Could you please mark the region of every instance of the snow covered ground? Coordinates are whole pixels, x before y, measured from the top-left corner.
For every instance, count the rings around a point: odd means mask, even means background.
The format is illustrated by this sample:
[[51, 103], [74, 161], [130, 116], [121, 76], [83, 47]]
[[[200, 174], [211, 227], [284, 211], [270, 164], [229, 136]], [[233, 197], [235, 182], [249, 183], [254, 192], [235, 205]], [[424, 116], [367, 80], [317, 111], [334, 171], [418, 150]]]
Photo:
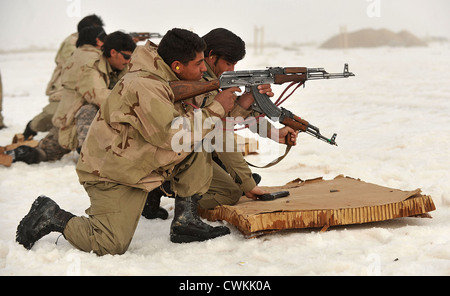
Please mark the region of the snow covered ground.
[[[98, 256], [76, 250], [63, 238], [54, 233], [42, 238], [29, 252], [15, 242], [16, 227], [37, 196], [43, 194], [52, 197], [62, 208], [81, 216], [90, 204], [87, 195], [77, 179], [74, 154], [67, 155], [60, 161], [29, 166], [23, 163], [15, 163], [9, 168], [0, 166], [0, 275], [284, 275], [450, 275], [450, 105], [450, 44], [435, 44], [425, 48], [390, 48], [335, 50], [320, 50], [313, 47], [304, 47], [296, 49], [266, 48], [263, 54], [255, 55], [250, 47], [247, 56], [236, 69], [263, 69], [268, 66], [293, 66], [324, 67], [330, 72], [341, 72], [345, 62], [357, 76], [349, 79], [308, 82], [305, 89], [300, 89], [283, 105], [319, 128], [328, 137], [336, 131], [338, 147], [331, 146], [306, 134], [299, 135], [299, 143], [281, 163], [268, 169], [255, 169], [262, 177], [262, 185], [280, 185], [296, 178], [306, 179], [322, 176], [327, 180], [341, 174], [376, 184], [404, 190], [421, 188], [424, 194], [431, 195], [437, 207], [431, 214], [433, 219], [403, 218], [383, 222], [330, 228], [326, 233], [319, 233], [319, 229], [306, 229], [275, 234], [248, 240], [231, 225], [231, 235], [204, 242], [185, 244], [174, 244], [169, 241], [169, 228], [173, 213], [173, 200], [164, 197], [162, 204], [169, 212], [169, 219], [153, 221], [141, 219], [128, 252], [120, 256]], [[53, 69], [55, 52], [0, 53], [0, 68], [4, 89], [3, 112], [7, 129], [0, 130], [0, 145], [6, 145], [47, 102], [44, 91]], [[283, 146], [260, 140], [260, 155], [248, 157], [249, 162], [264, 165], [283, 152]], [[280, 95], [282, 88], [274, 85], [275, 92]]]

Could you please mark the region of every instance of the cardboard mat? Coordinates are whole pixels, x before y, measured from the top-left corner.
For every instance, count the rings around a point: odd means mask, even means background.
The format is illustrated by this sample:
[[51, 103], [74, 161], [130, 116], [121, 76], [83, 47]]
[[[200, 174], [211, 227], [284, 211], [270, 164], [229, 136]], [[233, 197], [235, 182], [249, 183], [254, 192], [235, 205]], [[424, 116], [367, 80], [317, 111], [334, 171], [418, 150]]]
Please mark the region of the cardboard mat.
[[320, 178], [304, 181], [298, 179], [290, 182], [283, 186], [267, 187], [262, 187], [271, 192], [286, 190], [290, 192], [289, 196], [270, 201], [254, 201], [243, 196], [237, 204], [232, 206], [220, 206], [210, 210], [199, 210], [200, 216], [211, 221], [223, 220], [228, 222], [236, 227], [244, 234], [249, 237], [256, 236], [269, 232], [287, 229], [322, 227], [325, 231], [329, 226], [340, 225], [357, 224], [380, 221], [423, 214], [435, 210], [435, 206], [430, 196], [422, 195], [420, 188], [409, 192], [376, 185], [341, 175], [332, 180], [324, 180]]

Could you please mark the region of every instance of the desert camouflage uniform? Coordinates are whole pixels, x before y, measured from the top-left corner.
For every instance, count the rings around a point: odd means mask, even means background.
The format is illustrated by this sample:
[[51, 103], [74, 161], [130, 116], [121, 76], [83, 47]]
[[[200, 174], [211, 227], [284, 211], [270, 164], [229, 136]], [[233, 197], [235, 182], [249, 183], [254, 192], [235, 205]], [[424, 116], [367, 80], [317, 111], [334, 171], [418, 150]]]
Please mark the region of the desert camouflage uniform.
[[[208, 192], [204, 194], [202, 199], [199, 201], [199, 205], [204, 208], [213, 208], [219, 205], [232, 205], [238, 202], [243, 193], [252, 190], [256, 185], [251, 172], [243, 156], [242, 152], [237, 151], [236, 141], [233, 132], [229, 131], [224, 132], [224, 144], [226, 141], [226, 137], [232, 138], [234, 143], [234, 152], [226, 152], [223, 146], [223, 152], [213, 152], [226, 167], [226, 171], [214, 161], [213, 164], [213, 178]], [[215, 91], [202, 96], [198, 96], [184, 101], [195, 105], [198, 107], [203, 107], [207, 106], [213, 102], [215, 95], [219, 92]], [[246, 117], [251, 114], [251, 110], [246, 110], [236, 103], [234, 108], [226, 115], [230, 117]], [[192, 106], [183, 102], [176, 102], [174, 107], [182, 114], [193, 110]], [[204, 80], [212, 80], [218, 78], [206, 62], [207, 70], [204, 76]]]
[[75, 115], [76, 137], [71, 139], [67, 142], [64, 142], [61, 136], [59, 141], [61, 145], [65, 147], [69, 145], [70, 142], [76, 143], [76, 148], [81, 148], [91, 124], [100, 106], [105, 102], [111, 91], [119, 80], [128, 72], [128, 65], [121, 71], [114, 71], [105, 56], [101, 55], [99, 59], [82, 67], [82, 72], [79, 85], [78, 86], [78, 95], [81, 95], [83, 99], [85, 99], [83, 106], [79, 108]]
[[62, 96], [61, 91], [61, 75], [63, 66], [75, 50], [76, 48], [75, 44], [78, 38], [78, 33], [73, 33], [62, 42], [55, 58], [56, 65], [51, 78], [47, 86], [45, 94], [49, 97], [49, 103], [43, 108], [42, 112], [33, 118], [30, 123], [30, 128], [36, 132], [44, 132], [48, 131], [53, 127], [52, 122], [52, 118], [55, 113]]
[[[80, 84], [78, 88], [78, 93], [80, 93], [86, 101], [83, 106], [79, 109], [75, 115], [75, 122], [77, 139], [72, 141], [77, 142], [77, 148], [81, 148], [90, 126], [100, 106], [105, 102], [111, 91], [119, 80], [128, 72], [128, 65], [121, 71], [117, 71], [113, 70], [106, 57], [102, 55], [99, 60], [95, 61], [92, 65], [86, 64], [83, 68], [82, 78], [80, 80]], [[65, 143], [60, 140], [60, 144], [66, 145]], [[98, 79], [99, 73], [102, 79]]]
[[[46, 137], [40, 141], [38, 148], [43, 161], [48, 161], [60, 159], [65, 154], [80, 147], [79, 142], [82, 142], [87, 131], [100, 105], [104, 103], [112, 88], [118, 80], [121, 77], [128, 71], [127, 67], [122, 71], [117, 73], [112, 69], [106, 58], [102, 55], [100, 50], [91, 45], [83, 45], [75, 51], [71, 58], [67, 61], [63, 68], [61, 81], [63, 86], [61, 101], [55, 114], [52, 121], [54, 126]], [[80, 130], [82, 134], [78, 135], [76, 130]]]
[[[96, 96], [95, 87], [102, 90], [98, 93], [104, 101], [109, 93], [108, 87], [109, 87], [108, 75], [99, 75], [99, 73], [104, 74], [108, 72], [106, 65], [102, 63], [102, 70], [96, 69], [95, 64], [99, 64], [100, 60], [103, 60], [101, 50], [91, 45], [84, 45], [76, 49], [73, 55], [64, 66], [62, 72], [61, 83], [63, 87], [61, 91], [62, 98], [52, 120], [53, 125], [58, 128], [59, 136], [59, 144], [66, 149], [73, 150], [79, 147], [77, 137], [76, 116], [82, 106], [90, 103], [93, 92]], [[94, 83], [99, 85], [93, 86]]]
[[46, 95], [49, 96], [51, 101], [59, 101], [61, 97], [53, 97], [52, 95], [56, 93], [60, 89], [61, 85], [61, 79], [62, 69], [64, 65], [67, 61], [72, 55], [76, 48], [76, 42], [78, 38], [78, 32], [75, 32], [67, 37], [61, 44], [56, 56], [55, 59], [56, 66], [54, 70], [51, 78], [49, 82], [46, 89]]
[[[208, 191], [199, 202], [199, 205], [204, 208], [210, 209], [220, 205], [232, 205], [238, 202], [243, 192], [251, 191], [256, 185], [255, 180], [253, 179], [251, 171], [241, 152], [237, 150], [236, 139], [234, 133], [227, 130], [224, 134], [224, 145], [226, 141], [225, 137], [232, 138], [234, 145], [234, 152], [227, 152], [224, 146], [222, 149], [223, 152], [214, 152], [214, 155], [218, 157], [220, 161], [225, 167], [226, 171], [221, 168], [217, 163], [213, 162], [213, 178], [210, 189]], [[258, 117], [260, 114], [251, 109], [244, 109], [236, 102], [234, 107], [227, 115], [228, 117], [235, 118], [239, 117], [246, 118], [250, 116]], [[211, 93], [186, 100], [185, 101], [200, 107], [208, 106], [214, 99], [217, 92], [211, 92]], [[207, 71], [204, 76], [204, 80], [213, 80], [218, 78], [214, 72], [206, 62]], [[189, 104], [184, 104], [178, 101], [175, 105], [177, 109], [181, 113], [185, 112], [194, 108]], [[268, 121], [264, 125], [268, 130], [274, 127]], [[268, 135], [268, 131], [264, 131], [259, 135], [264, 136]]]
[[95, 105], [91, 104], [87, 104], [82, 106], [76, 114], [75, 117], [76, 134], [77, 138], [76, 140], [77, 144], [77, 149], [81, 149], [83, 143], [87, 135], [90, 126], [99, 108]]
[[[128, 248], [145, 204], [148, 192], [159, 186], [165, 181], [170, 181], [171, 189], [181, 198], [198, 194], [202, 195], [208, 191], [212, 177], [211, 153], [183, 151], [173, 151], [171, 143], [179, 132], [188, 133], [194, 141], [193, 129], [183, 130], [182, 125], [172, 128], [173, 120], [180, 117], [180, 113], [173, 106], [174, 95], [167, 81], [179, 80], [158, 54], [156, 47], [149, 42], [144, 46], [138, 46], [133, 54], [130, 64], [130, 71], [118, 82], [105, 104], [102, 105], [93, 122], [83, 145], [77, 167], [77, 173], [91, 200], [91, 206], [85, 211], [90, 217], [74, 217], [68, 223], [64, 231], [65, 238], [74, 246], [85, 251], [93, 251], [99, 255], [123, 253]], [[221, 104], [216, 101], [196, 113], [202, 115], [202, 123], [213, 115], [224, 117], [225, 113]], [[194, 112], [188, 112], [183, 117], [192, 128], [194, 122]], [[202, 138], [215, 127], [202, 130]]]
[[69, 126], [73, 123], [74, 119], [76, 113], [83, 104], [85, 100], [83, 99], [81, 95], [77, 94], [79, 81], [81, 80], [83, 65], [90, 64], [99, 59], [102, 53], [101, 50], [91, 45], [82, 45], [74, 51], [73, 55], [69, 58], [62, 69], [61, 82], [62, 87], [60, 91], [61, 98], [60, 103], [52, 119], [53, 125], [59, 128], [63, 128]]

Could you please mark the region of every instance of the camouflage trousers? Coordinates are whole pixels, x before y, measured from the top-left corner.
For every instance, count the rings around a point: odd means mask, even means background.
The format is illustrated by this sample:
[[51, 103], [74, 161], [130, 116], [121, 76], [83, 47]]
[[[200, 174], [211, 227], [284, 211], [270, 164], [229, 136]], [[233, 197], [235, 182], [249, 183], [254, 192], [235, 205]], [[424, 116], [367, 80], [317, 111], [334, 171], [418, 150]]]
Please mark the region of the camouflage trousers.
[[244, 158], [242, 152], [237, 150], [235, 134], [228, 132], [225, 134], [224, 145], [232, 138], [234, 142], [234, 150], [226, 153], [226, 146], [222, 147], [224, 152], [214, 152], [214, 153], [225, 167], [225, 169], [214, 161], [213, 162], [213, 175], [210, 187], [199, 202], [199, 206], [206, 209], [211, 209], [217, 206], [224, 205], [234, 205], [239, 201], [244, 192], [251, 191], [256, 185], [256, 184], [252, 176], [252, 172]]
[[[40, 154], [39, 162], [44, 161], [52, 161], [59, 160], [66, 154], [71, 152], [72, 150], [62, 147], [59, 143], [59, 128], [55, 127], [52, 127], [49, 132], [39, 143], [37, 148]], [[85, 139], [90, 126], [98, 110], [98, 107], [89, 104], [81, 107], [79, 111], [75, 114], [75, 121], [78, 144], [79, 149], [83, 143]]]
[[[147, 198], [148, 192], [138, 188], [110, 182], [100, 181], [102, 182], [85, 182], [83, 185], [90, 198], [90, 207], [85, 211], [88, 216], [79, 216], [71, 218], [64, 229], [64, 237], [77, 249], [87, 252], [92, 251], [98, 255], [113, 254], [121, 254], [125, 253], [130, 244], [141, 216]], [[212, 161], [210, 153], [202, 152], [192, 152], [182, 162], [175, 166], [174, 170], [167, 179], [171, 184], [171, 189], [181, 197], [187, 197], [196, 194], [202, 195], [209, 189], [212, 178]]]
[[213, 160], [212, 164], [213, 172], [212, 180], [208, 191], [204, 194], [202, 198], [199, 202], [199, 206], [206, 209], [212, 209], [217, 206], [226, 205], [233, 205], [237, 203], [243, 194], [243, 192], [239, 186], [225, 170], [215, 162]]
[[71, 150], [66, 149], [59, 145], [58, 138], [59, 132], [59, 128], [53, 126], [48, 133], [43, 139], [39, 141], [38, 145], [36, 148], [39, 152], [39, 157], [38, 162], [47, 161], [53, 161], [61, 159], [64, 155], [70, 152]]
[[50, 130], [53, 126], [52, 122], [52, 118], [55, 113], [58, 106], [59, 102], [53, 101], [47, 105], [43, 108], [42, 112], [34, 117], [31, 121], [30, 123], [30, 127], [33, 131], [38, 132], [45, 132]]
[[78, 143], [78, 147], [81, 148], [82, 144], [83, 144], [85, 139], [86, 139], [87, 133], [91, 124], [94, 119], [99, 108], [95, 105], [89, 104], [82, 106], [75, 116], [75, 120], [77, 135]]

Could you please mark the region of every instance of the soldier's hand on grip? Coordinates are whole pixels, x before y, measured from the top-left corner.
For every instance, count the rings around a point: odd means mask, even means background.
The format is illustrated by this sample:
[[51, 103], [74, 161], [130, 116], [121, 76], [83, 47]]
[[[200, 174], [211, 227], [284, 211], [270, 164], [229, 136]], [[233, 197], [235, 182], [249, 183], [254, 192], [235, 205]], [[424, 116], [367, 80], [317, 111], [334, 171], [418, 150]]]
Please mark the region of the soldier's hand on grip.
[[234, 92], [241, 92], [241, 89], [238, 87], [232, 87], [222, 91], [216, 95], [215, 100], [219, 102], [223, 107], [226, 113], [227, 113], [232, 110], [233, 106], [234, 108], [234, 103], [237, 97]]

